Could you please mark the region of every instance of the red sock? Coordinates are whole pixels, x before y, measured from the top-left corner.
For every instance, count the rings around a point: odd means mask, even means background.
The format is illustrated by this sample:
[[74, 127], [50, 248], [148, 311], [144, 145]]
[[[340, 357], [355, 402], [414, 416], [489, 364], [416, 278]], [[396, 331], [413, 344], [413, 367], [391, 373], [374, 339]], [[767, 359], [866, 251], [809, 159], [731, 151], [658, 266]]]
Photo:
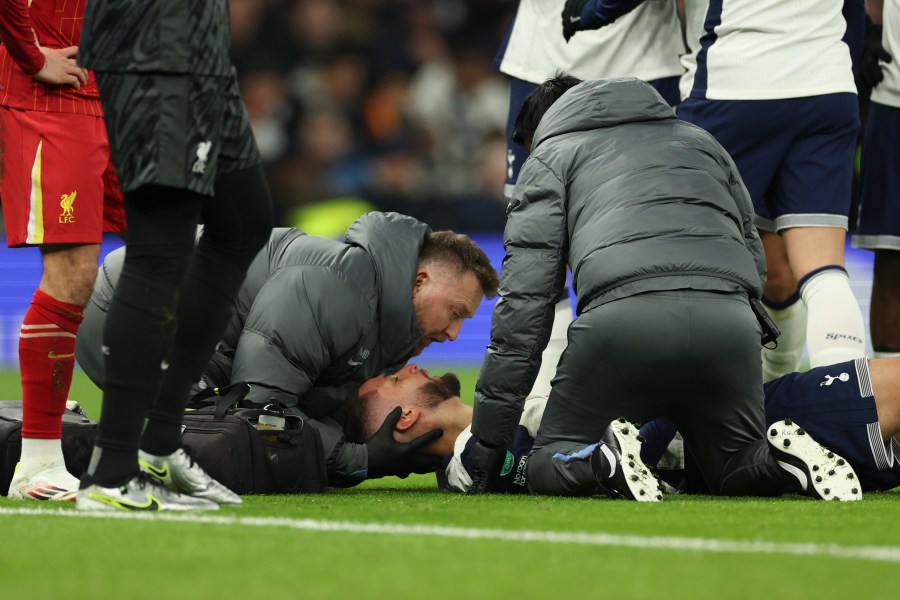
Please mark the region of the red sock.
[[19, 359], [23, 397], [23, 419], [22, 438], [61, 439], [61, 422], [71, 383], [74, 364], [75, 340], [77, 330], [83, 318], [83, 307], [59, 301], [40, 290], [36, 290], [29, 308], [25, 315], [19, 339]]

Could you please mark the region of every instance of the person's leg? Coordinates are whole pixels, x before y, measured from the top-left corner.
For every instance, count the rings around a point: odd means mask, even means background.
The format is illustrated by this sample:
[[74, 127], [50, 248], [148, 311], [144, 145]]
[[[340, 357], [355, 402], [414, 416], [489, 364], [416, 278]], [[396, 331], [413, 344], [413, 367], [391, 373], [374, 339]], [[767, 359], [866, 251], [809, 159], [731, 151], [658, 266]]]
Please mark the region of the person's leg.
[[864, 489], [881, 490], [889, 490], [900, 486], [900, 358], [885, 358], [883, 359], [871, 359], [867, 362], [877, 413], [880, 431], [885, 444], [885, 448], [893, 462], [890, 468], [877, 471], [858, 469], [858, 473]]
[[900, 427], [900, 387], [895, 380], [900, 373], [900, 361], [893, 359], [875, 360], [862, 358], [787, 375], [765, 385], [766, 423], [778, 430], [778, 423], [788, 419], [800, 426], [812, 438], [844, 459], [855, 472], [851, 482], [860, 482], [862, 491], [884, 489], [883, 484], [892, 478], [892, 465], [897, 462], [892, 449], [891, 432]]
[[800, 294], [808, 312], [807, 327], [807, 343], [810, 359], [810, 366], [816, 367], [861, 357], [865, 355], [865, 328], [859, 304], [851, 289], [848, 275], [844, 267], [844, 242], [846, 235], [845, 229], [834, 227], [796, 227], [782, 231], [792, 269], [798, 279]]
[[96, 273], [99, 245], [91, 244], [79, 246], [41, 246], [44, 270], [39, 286], [25, 315], [19, 341], [23, 389], [23, 433], [25, 438], [34, 437], [60, 439], [61, 416], [64, 410], [73, 371], [75, 339]]
[[900, 250], [892, 249], [876, 249], [874, 255], [873, 282], [871, 294], [870, 317], [870, 329], [875, 358], [892, 358], [900, 357]]
[[[892, 489], [900, 485], [900, 358], [868, 360], [868, 365], [879, 422], [880, 430], [886, 446], [891, 448], [893, 460], [893, 466], [889, 474], [884, 480], [879, 482], [877, 489]], [[867, 482], [863, 479], [864, 487]]]
[[103, 223], [104, 188], [102, 178], [108, 155], [102, 119], [80, 114], [41, 113], [3, 108], [0, 112], [0, 122], [5, 150], [2, 160], [2, 194], [8, 241], [11, 246], [36, 245], [41, 248], [43, 269], [42, 277], [24, 317], [19, 339], [19, 359], [23, 398], [23, 444], [20, 461], [9, 493], [15, 497], [43, 499], [70, 499], [66, 492], [77, 490], [77, 480], [67, 473], [61, 446], [61, 422], [72, 378], [75, 340], [95, 276]]
[[[869, 359], [868, 367], [882, 438], [887, 441], [900, 435], [900, 359]], [[900, 460], [900, 456], [896, 456], [894, 460]]]
[[[10, 496], [46, 499], [55, 496], [47, 486], [72, 491], [77, 490], [78, 480], [67, 472], [61, 446], [61, 423], [72, 379], [76, 336], [95, 275], [99, 244], [75, 246], [41, 246], [45, 271], [24, 317], [19, 339], [19, 358], [23, 399], [22, 451], [16, 474], [10, 486]], [[37, 485], [40, 479], [48, 485]]]
[[216, 181], [215, 198], [207, 199], [203, 211], [204, 228], [179, 293], [177, 316], [178, 328], [158, 394], [148, 414], [148, 420], [140, 449], [157, 456], [167, 455], [181, 448], [181, 427], [184, 408], [190, 388], [197, 381], [208, 362], [233, 311], [233, 304], [251, 262], [269, 237], [272, 221], [272, 211], [267, 184], [261, 165], [247, 169], [221, 174]]
[[224, 504], [241, 504], [241, 498], [205, 473], [182, 448], [181, 428], [184, 409], [192, 386], [199, 380], [234, 312], [234, 303], [249, 266], [269, 238], [273, 219], [272, 201], [248, 118], [237, 86], [236, 75], [225, 78], [201, 78], [194, 82], [193, 97], [198, 99], [222, 96], [223, 104], [220, 147], [217, 154], [204, 153], [203, 148], [209, 149], [209, 142], [200, 142], [196, 151], [197, 158], [192, 168], [209, 173], [214, 163], [217, 175], [211, 193], [203, 205], [204, 229], [195, 249], [185, 279], [180, 287], [177, 314], [178, 328], [157, 395], [150, 409], [139, 455], [141, 468], [168, 488], [178, 492]]
[[106, 488], [121, 485], [138, 474], [137, 452], [145, 415], [159, 387], [159, 380], [168, 367], [167, 360], [175, 333], [178, 292], [190, 258], [204, 197], [188, 191], [148, 184], [124, 195], [129, 230], [124, 264], [105, 323], [102, 352], [106, 357], [104, 397], [95, 451], [81, 486], [97, 485]]
[[234, 311], [234, 303], [249, 266], [269, 238], [273, 220], [272, 201], [259, 154], [237, 83], [236, 74], [229, 77], [197, 80], [195, 95], [201, 98], [220, 95], [224, 98], [221, 128], [221, 146], [216, 158], [217, 174], [211, 196], [206, 198], [202, 213], [204, 228], [193, 254], [187, 275], [181, 287], [177, 318], [179, 327], [158, 394], [150, 410], [142, 444], [143, 452], [157, 457], [168, 455], [181, 448], [181, 427], [183, 411], [191, 388], [201, 376]]
[[796, 136], [780, 167], [771, 191], [776, 209], [775, 227], [782, 235], [792, 271], [798, 282], [799, 291], [808, 311], [807, 344], [811, 366], [821, 366], [865, 356], [865, 331], [862, 315], [845, 270], [844, 251], [850, 206], [853, 158], [859, 129], [858, 107], [855, 95], [845, 93], [798, 99], [785, 103], [795, 120]]
[[642, 502], [657, 502], [662, 500], [663, 488], [657, 477], [640, 458], [641, 439], [638, 426], [623, 418], [618, 418], [608, 424], [605, 433], [594, 443], [578, 443], [567, 441], [551, 442], [536, 449], [530, 456], [526, 465], [526, 483], [531, 494], [572, 496], [586, 496], [601, 494], [616, 498], [625, 498]]
[[683, 436], [686, 450], [691, 454], [711, 492], [718, 495], [753, 496], [773, 496], [792, 491], [825, 499], [860, 499], [861, 495], [857, 482], [850, 477], [852, 470], [841, 457], [829, 452], [794, 423], [786, 420], [766, 429], [758, 348], [759, 326], [743, 295], [706, 295], [694, 292], [696, 299], [690, 306], [690, 354], [696, 369], [691, 378], [691, 400], [682, 403], [672, 419]]
[[900, 487], [900, 358], [885, 358], [883, 359], [868, 359], [867, 364], [873, 397], [877, 413], [878, 425], [884, 445], [886, 462], [891, 462], [887, 468], [874, 468], [870, 465], [854, 466], [864, 490], [888, 490]]
[[[229, 78], [155, 73], [97, 73], [111, 150], [124, 194], [128, 230], [125, 259], [105, 323], [103, 349], [106, 356], [103, 405], [95, 449], [75, 501], [78, 509], [192, 510], [217, 508], [217, 502], [182, 494], [141, 473], [138, 456], [141, 433], [147, 411], [159, 390], [159, 383], [167, 370], [178, 323], [179, 292], [193, 255], [196, 229], [205, 202], [214, 195], [216, 174], [229, 171], [220, 164], [219, 156], [229, 149], [225, 127], [228, 99], [237, 92], [228, 89]], [[184, 456], [189, 467], [195, 464]]]
[[773, 100], [751, 101], [728, 101], [688, 98], [676, 108], [678, 116], [709, 131], [733, 158], [754, 204], [755, 220], [765, 252], [768, 274], [763, 299], [782, 332], [777, 347], [771, 350], [763, 349], [764, 377], [768, 379], [794, 370], [802, 354], [805, 338], [806, 320], [805, 307], [790, 300], [797, 291], [797, 283], [789, 263], [782, 239], [775, 232], [774, 220], [778, 213], [773, 205], [771, 190], [780, 166], [794, 139], [794, 117], [785, 101]]
[[858, 212], [852, 239], [853, 246], [875, 251], [869, 323], [875, 358], [900, 357], [900, 172], [897, 168], [900, 152], [896, 141], [900, 128], [900, 109], [872, 102], [869, 108], [865, 133], [862, 145]]
[[678, 433], [677, 428], [673, 422], [666, 418], [657, 418], [643, 424], [640, 429], [640, 433], [644, 440], [641, 450], [641, 459], [647, 464], [653, 466], [657, 465]]
[[782, 494], [786, 480], [769, 455], [764, 435], [761, 365], [759, 353], [759, 326], [744, 295], [738, 294], [721, 294], [692, 292], [683, 296], [676, 306], [685, 321], [682, 336], [686, 341], [680, 353], [679, 362], [682, 380], [677, 388], [673, 384], [669, 392], [673, 405], [668, 415], [682, 435], [686, 452], [691, 454], [706, 484], [713, 494], [770, 496]]
[[[583, 313], [569, 326], [568, 345], [561, 358], [528, 467], [528, 485], [532, 493], [558, 495], [592, 495], [602, 490], [598, 475], [609, 473], [608, 468], [599, 473], [595, 458], [600, 459], [601, 442], [611, 422], [622, 416], [630, 421], [643, 421], [666, 414], [671, 395], [665, 383], [684, 381], [678, 366], [684, 322], [678, 313], [659, 308], [659, 302], [648, 294], [611, 302]], [[624, 466], [633, 461], [636, 468], [643, 469], [638, 451], [632, 451], [637, 460], [628, 457], [629, 450], [624, 453]]]
[[768, 381], [797, 370], [799, 366], [806, 340], [806, 328], [807, 316], [806, 305], [801, 301], [797, 288], [797, 282], [790, 267], [782, 238], [773, 232], [767, 231], [759, 231], [767, 259], [768, 276], [762, 302], [782, 332], [774, 347], [767, 346], [762, 348], [763, 368], [763, 381]]

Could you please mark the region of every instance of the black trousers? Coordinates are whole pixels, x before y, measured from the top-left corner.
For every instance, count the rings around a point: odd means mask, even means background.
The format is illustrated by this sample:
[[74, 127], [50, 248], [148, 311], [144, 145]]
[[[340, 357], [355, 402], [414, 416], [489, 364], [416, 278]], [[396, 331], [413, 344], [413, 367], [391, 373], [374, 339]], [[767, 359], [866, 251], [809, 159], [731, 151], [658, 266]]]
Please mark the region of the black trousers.
[[528, 484], [532, 493], [559, 495], [591, 495], [598, 489], [585, 449], [598, 441], [611, 421], [620, 417], [639, 423], [658, 417], [669, 417], [678, 427], [710, 490], [721, 495], [777, 495], [785, 492], [787, 480], [770, 455], [764, 435], [764, 408], [758, 324], [745, 295], [687, 290], [645, 293], [611, 302], [583, 313], [569, 326], [568, 346], [561, 358], [528, 468]]

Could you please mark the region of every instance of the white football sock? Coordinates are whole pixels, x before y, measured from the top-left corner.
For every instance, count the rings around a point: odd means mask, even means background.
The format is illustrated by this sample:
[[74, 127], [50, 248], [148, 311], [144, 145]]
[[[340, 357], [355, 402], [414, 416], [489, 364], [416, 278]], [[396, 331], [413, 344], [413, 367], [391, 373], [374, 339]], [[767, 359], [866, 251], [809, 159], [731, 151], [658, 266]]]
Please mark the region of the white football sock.
[[765, 303], [765, 308], [781, 330], [781, 334], [777, 340], [777, 346], [771, 349], [766, 347], [762, 348], [763, 370], [763, 381], [766, 382], [798, 370], [806, 341], [807, 329], [807, 307], [798, 295], [794, 295], [790, 300], [775, 307]]
[[809, 352], [811, 368], [833, 364], [859, 358], [865, 356], [865, 332], [862, 314], [858, 303], [851, 289], [848, 276], [844, 268], [833, 266], [813, 272], [802, 279], [800, 285], [801, 297], [806, 305], [808, 313], [807, 324], [807, 347]]
[[31, 474], [50, 468], [60, 468], [65, 470], [65, 462], [60, 439], [23, 438], [19, 469], [24, 473]]

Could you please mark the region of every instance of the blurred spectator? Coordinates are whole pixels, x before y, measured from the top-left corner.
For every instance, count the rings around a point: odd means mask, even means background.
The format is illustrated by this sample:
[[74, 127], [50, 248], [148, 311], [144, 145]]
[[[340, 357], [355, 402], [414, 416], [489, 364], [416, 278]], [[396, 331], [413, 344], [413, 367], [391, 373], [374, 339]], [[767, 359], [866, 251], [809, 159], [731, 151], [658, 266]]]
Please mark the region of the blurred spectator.
[[232, 58], [239, 71], [241, 89], [272, 185], [278, 225], [309, 223], [309, 215], [322, 215], [322, 203], [332, 201], [337, 214], [373, 208], [406, 212], [438, 228], [454, 228], [466, 231], [503, 229], [505, 202], [501, 191], [506, 158], [498, 143], [504, 127], [508, 89], [490, 64], [516, 2], [509, 0], [231, 0]]
[[505, 131], [508, 95], [507, 83], [493, 70], [490, 54], [461, 42], [453, 48], [450, 58], [434, 60], [423, 66], [414, 77], [410, 94], [410, 115], [425, 134], [426, 146], [430, 159], [430, 185], [443, 196], [457, 196], [474, 192], [478, 186], [480, 148], [488, 138]]
[[264, 163], [272, 163], [284, 157], [288, 150], [289, 136], [287, 130], [295, 116], [292, 104], [287, 94], [286, 83], [282, 74], [275, 70], [262, 69], [258, 71], [243, 74], [240, 80], [240, 86], [252, 128]]

